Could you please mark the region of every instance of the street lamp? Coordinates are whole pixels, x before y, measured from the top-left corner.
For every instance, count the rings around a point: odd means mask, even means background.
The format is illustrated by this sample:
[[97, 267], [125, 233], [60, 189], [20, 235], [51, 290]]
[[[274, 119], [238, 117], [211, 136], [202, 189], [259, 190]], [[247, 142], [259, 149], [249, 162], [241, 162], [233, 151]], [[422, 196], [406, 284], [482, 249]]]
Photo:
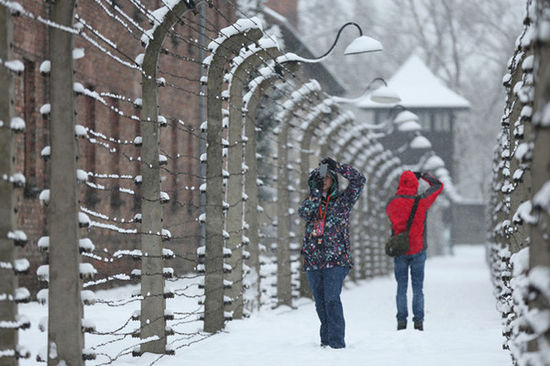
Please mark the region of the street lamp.
[[430, 170], [434, 171], [445, 167], [445, 163], [444, 162], [439, 156], [435, 155], [435, 153], [431, 153], [433, 154], [424, 162], [423, 166], [423, 170], [429, 171]]
[[[388, 104], [393, 104], [398, 103], [402, 100], [397, 93], [389, 87], [384, 79], [379, 77], [370, 81], [362, 95], [356, 98], [346, 98], [334, 96], [333, 100], [338, 103], [348, 103], [353, 104], [365, 99], [366, 98], [370, 98], [374, 102]], [[375, 89], [371, 92], [373, 84], [377, 81], [381, 81], [383, 85]]]
[[410, 148], [415, 149], [429, 149], [433, 148], [431, 143], [427, 138], [423, 136], [418, 132], [417, 132], [415, 137], [411, 140], [410, 144]]
[[288, 53], [277, 58], [278, 63], [294, 62], [317, 63], [322, 61], [333, 51], [344, 28], [351, 25], [355, 26], [359, 31], [360, 35], [347, 46], [344, 52], [345, 55], [350, 55], [382, 51], [384, 46], [378, 41], [368, 36], [363, 35], [363, 32], [360, 26], [354, 22], [348, 22], [341, 27], [338, 32], [335, 40], [332, 45], [326, 53], [316, 58], [310, 59], [299, 56], [293, 53]]

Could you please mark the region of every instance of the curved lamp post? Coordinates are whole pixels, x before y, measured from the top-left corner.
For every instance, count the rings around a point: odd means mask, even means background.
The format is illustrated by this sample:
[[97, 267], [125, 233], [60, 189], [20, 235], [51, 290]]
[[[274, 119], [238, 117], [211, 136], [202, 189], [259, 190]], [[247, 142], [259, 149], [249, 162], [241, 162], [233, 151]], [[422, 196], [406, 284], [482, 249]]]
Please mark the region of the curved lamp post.
[[329, 50], [322, 55], [316, 58], [310, 59], [299, 56], [293, 53], [288, 53], [278, 58], [277, 61], [279, 63], [294, 62], [315, 63], [321, 62], [328, 57], [335, 47], [342, 32], [346, 27], [351, 25], [356, 27], [359, 31], [360, 35], [347, 46], [344, 52], [345, 55], [350, 55], [382, 51], [383, 47], [380, 42], [368, 36], [363, 35], [363, 32], [360, 26], [354, 22], [348, 22], [339, 29], [335, 40]]
[[[332, 98], [338, 103], [345, 103], [354, 104], [365, 99], [365, 98], [369, 98], [374, 102], [378, 103], [391, 104], [399, 103], [401, 100], [397, 92], [390, 88], [388, 86], [385, 80], [380, 77], [378, 77], [369, 82], [362, 95], [356, 98], [346, 98], [335, 96]], [[373, 85], [378, 81], [382, 81], [383, 85], [373, 90]]]

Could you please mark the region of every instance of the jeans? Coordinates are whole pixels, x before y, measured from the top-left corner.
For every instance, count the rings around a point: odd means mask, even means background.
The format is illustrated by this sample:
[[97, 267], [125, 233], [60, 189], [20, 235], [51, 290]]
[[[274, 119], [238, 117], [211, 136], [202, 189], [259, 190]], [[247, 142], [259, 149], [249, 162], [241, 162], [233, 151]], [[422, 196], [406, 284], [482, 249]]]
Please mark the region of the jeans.
[[394, 258], [394, 271], [397, 284], [397, 294], [396, 298], [397, 310], [397, 319], [398, 323], [406, 323], [408, 315], [407, 301], [408, 271], [410, 267], [413, 296], [412, 306], [413, 314], [413, 322], [423, 322], [424, 318], [424, 297], [423, 290], [424, 272], [426, 257], [426, 251], [425, 250], [413, 255], [402, 255]]
[[343, 281], [349, 272], [350, 268], [346, 266], [338, 266], [338, 267], [316, 270], [306, 271], [307, 278], [315, 300], [315, 305], [318, 316], [321, 323], [320, 329], [321, 345], [327, 345], [333, 348], [345, 348], [345, 343], [344, 339], [345, 331], [345, 321], [340, 297]]

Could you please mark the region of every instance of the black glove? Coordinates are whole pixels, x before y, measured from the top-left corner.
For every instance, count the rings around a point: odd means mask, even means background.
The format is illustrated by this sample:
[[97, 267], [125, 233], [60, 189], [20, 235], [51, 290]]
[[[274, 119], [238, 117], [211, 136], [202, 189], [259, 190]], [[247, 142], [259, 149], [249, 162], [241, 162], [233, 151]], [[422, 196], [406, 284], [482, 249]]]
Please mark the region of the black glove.
[[325, 157], [321, 162], [321, 164], [327, 164], [329, 170], [333, 171], [337, 170], [338, 163], [336, 161], [329, 157]]

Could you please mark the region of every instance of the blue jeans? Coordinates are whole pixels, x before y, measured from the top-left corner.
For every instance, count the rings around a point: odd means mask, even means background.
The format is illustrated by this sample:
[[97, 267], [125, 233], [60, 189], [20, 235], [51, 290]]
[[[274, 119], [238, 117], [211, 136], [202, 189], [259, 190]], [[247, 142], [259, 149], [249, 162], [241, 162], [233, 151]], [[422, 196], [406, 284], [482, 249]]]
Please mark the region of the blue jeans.
[[346, 266], [340, 266], [332, 268], [306, 271], [307, 278], [314, 297], [317, 314], [321, 323], [320, 330], [321, 344], [330, 346], [332, 348], [345, 348], [345, 343], [344, 339], [345, 331], [345, 321], [340, 297], [343, 281], [349, 272], [350, 268]]
[[413, 314], [413, 322], [423, 322], [424, 318], [424, 296], [423, 291], [424, 271], [426, 259], [426, 251], [425, 250], [413, 255], [402, 255], [394, 258], [394, 271], [397, 284], [397, 294], [396, 298], [397, 310], [397, 321], [406, 323], [408, 315], [407, 302], [408, 272], [410, 267], [413, 296], [412, 306]]

